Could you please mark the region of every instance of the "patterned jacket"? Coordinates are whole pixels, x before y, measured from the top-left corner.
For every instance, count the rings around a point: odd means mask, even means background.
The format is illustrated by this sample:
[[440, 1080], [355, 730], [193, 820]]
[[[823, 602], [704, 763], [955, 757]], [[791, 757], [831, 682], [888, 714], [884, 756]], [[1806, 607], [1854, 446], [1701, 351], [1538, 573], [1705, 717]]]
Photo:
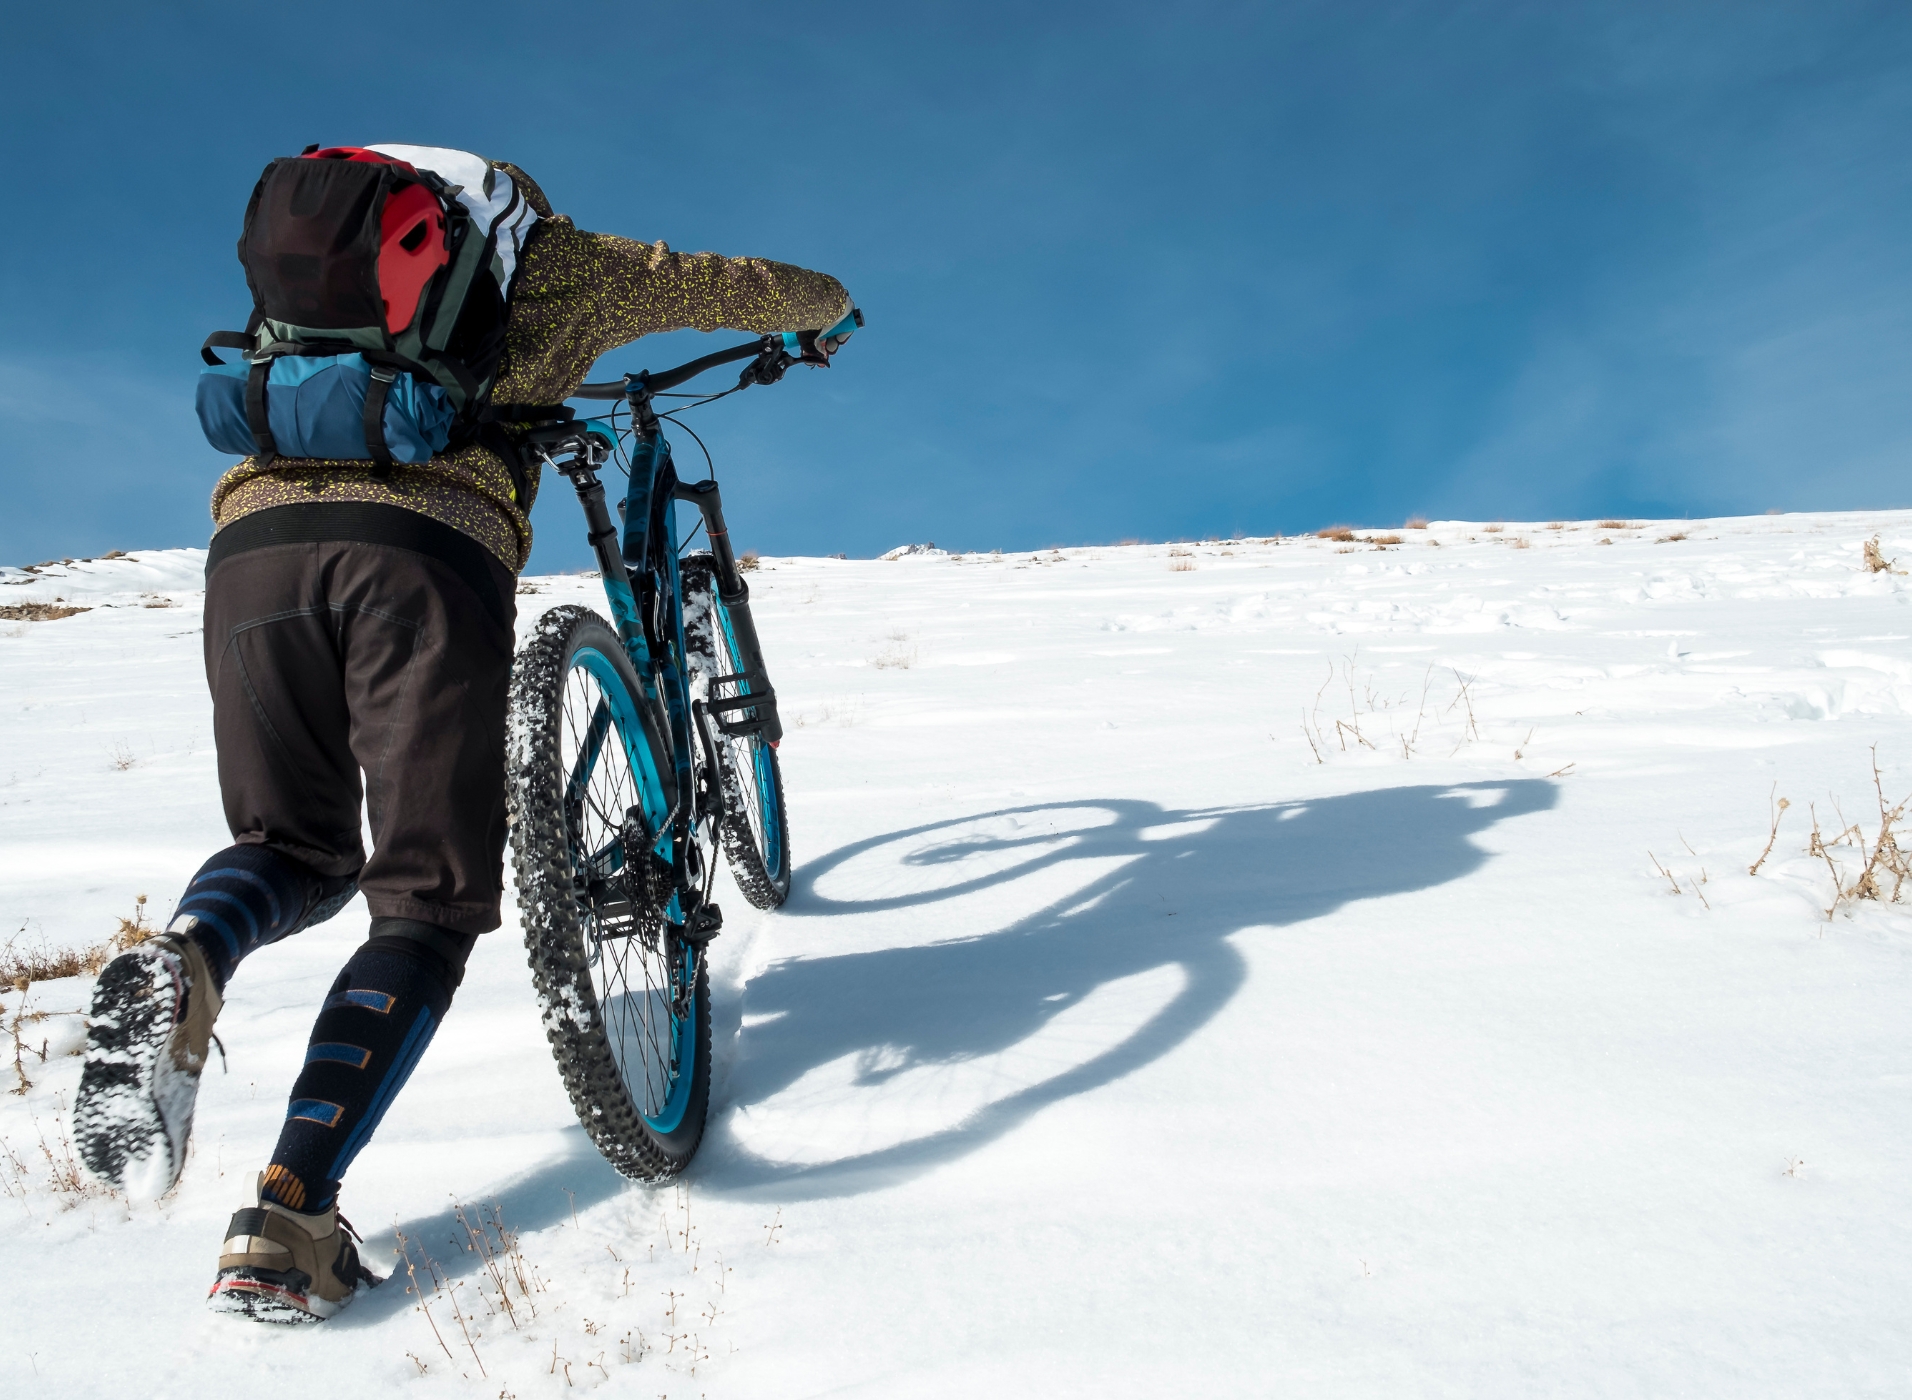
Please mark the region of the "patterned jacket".
[[[833, 277], [768, 260], [673, 252], [661, 241], [651, 244], [579, 230], [568, 217], [553, 215], [540, 188], [517, 168], [501, 163], [542, 217], [526, 243], [509, 305], [506, 345], [492, 396], [499, 403], [559, 403], [576, 390], [600, 355], [648, 334], [686, 328], [764, 332], [819, 328], [832, 324], [849, 310], [847, 293]], [[394, 464], [385, 480], [372, 475], [366, 462], [279, 458], [263, 469], [248, 457], [221, 477], [210, 504], [216, 530], [263, 508], [310, 502], [371, 502], [399, 506], [444, 523], [477, 540], [514, 573], [523, 569], [532, 547], [528, 516], [539, 484], [533, 471], [525, 500], [515, 500], [511, 472], [495, 453], [477, 443], [449, 449], [420, 464]]]

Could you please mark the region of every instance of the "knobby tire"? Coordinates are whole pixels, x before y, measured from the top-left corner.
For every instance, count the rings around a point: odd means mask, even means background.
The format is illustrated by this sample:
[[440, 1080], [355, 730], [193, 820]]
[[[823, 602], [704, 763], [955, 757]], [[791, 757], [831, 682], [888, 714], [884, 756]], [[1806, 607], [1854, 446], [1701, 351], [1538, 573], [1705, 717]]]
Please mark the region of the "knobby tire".
[[[759, 735], [726, 736], [711, 719], [722, 807], [717, 829], [737, 887], [751, 904], [762, 911], [778, 908], [789, 895], [791, 869], [788, 822], [777, 754]], [[714, 679], [742, 672], [726, 622], [727, 615], [716, 589], [713, 559], [706, 551], [688, 554], [680, 561], [685, 635], [694, 694], [709, 695]]]
[[[596, 764], [578, 764], [578, 695], [603, 684], [606, 669], [631, 698], [625, 713], [642, 716], [642, 692], [635, 672], [610, 624], [584, 607], [566, 606], [548, 611], [514, 661], [508, 743], [508, 798], [514, 865], [527, 953], [549, 1043], [578, 1119], [605, 1158], [623, 1175], [640, 1180], [666, 1179], [686, 1167], [701, 1140], [708, 1106], [711, 1056], [708, 975], [702, 950], [697, 953], [692, 995], [681, 994], [681, 946], [666, 935], [648, 942], [636, 936], [600, 941], [595, 934], [607, 925], [585, 888], [577, 856], [586, 837], [602, 850], [604, 813], [623, 801], [621, 781], [640, 788], [647, 779], [625, 759], [617, 738], [642, 731], [653, 755], [663, 756], [645, 724], [613, 723]], [[677, 1006], [688, 1000], [692, 1024], [688, 1031], [658, 1038], [658, 989], [674, 975]], [[567, 799], [574, 771], [586, 771], [606, 796]], [[660, 1081], [668, 1087], [662, 1129], [658, 1125], [659, 1055], [671, 1061]], [[642, 967], [644, 989], [630, 982], [629, 965]], [[667, 1071], [690, 1076], [687, 1092]], [[681, 1020], [673, 1013], [663, 1023], [676, 1028]]]

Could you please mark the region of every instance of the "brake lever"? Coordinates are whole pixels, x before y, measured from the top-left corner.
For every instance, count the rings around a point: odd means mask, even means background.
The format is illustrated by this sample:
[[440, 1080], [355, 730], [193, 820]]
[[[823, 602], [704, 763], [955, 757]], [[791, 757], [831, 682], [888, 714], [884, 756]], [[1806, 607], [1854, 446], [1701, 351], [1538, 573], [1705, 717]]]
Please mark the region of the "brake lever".
[[768, 385], [778, 382], [790, 366], [798, 362], [778, 344], [768, 344], [757, 358], [749, 363], [740, 374], [738, 385], [739, 389], [757, 385]]

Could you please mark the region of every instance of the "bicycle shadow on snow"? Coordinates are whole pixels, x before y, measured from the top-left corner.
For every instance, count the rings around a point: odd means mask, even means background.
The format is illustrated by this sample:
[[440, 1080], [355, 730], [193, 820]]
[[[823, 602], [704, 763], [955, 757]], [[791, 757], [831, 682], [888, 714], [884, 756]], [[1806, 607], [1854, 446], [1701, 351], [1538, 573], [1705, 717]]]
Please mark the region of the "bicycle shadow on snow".
[[[688, 1175], [697, 1188], [735, 1197], [785, 1201], [852, 1195], [902, 1182], [997, 1139], [1047, 1106], [1112, 1082], [1170, 1052], [1215, 1016], [1243, 985], [1246, 964], [1229, 940], [1241, 930], [1302, 923], [1355, 900], [1431, 888], [1474, 872], [1489, 858], [1470, 838], [1505, 819], [1552, 809], [1558, 785], [1541, 779], [1395, 788], [1257, 807], [1177, 811], [1124, 799], [1026, 805], [889, 832], [842, 848], [800, 869], [784, 914], [795, 917], [914, 911], [1080, 864], [1088, 875], [1043, 907], [987, 934], [931, 944], [777, 962], [748, 982], [738, 1051], [720, 1079], [707, 1138]], [[897, 1122], [882, 1122], [891, 1105], [866, 1106], [850, 1135], [888, 1127], [893, 1142], [847, 1154], [826, 1110], [806, 1139], [812, 1161], [782, 1160], [755, 1149], [744, 1127], [805, 1078], [838, 1067], [838, 1089], [867, 1093], [1005, 1061], [1011, 1091], [984, 1095], [951, 1122], [914, 1132], [907, 1098]], [[533, 1235], [631, 1189], [577, 1127], [565, 1129], [566, 1154], [483, 1194], [515, 1229]], [[1114, 983], [1164, 972], [1180, 983], [1169, 997], [1129, 998], [1104, 1021], [1016, 1063], [1008, 1057], [1062, 1029]], [[451, 1207], [396, 1225], [455, 1279], [475, 1270]], [[336, 1330], [368, 1327], [412, 1303], [399, 1276], [326, 1325]], [[388, 1268], [395, 1237], [391, 1228], [368, 1233], [366, 1257]], [[856, 889], [898, 882], [898, 872], [918, 888], [854, 897]], [[719, 1036], [737, 1012], [718, 1010]], [[1044, 1053], [1059, 1067], [1043, 1073]]]
[[1230, 938], [1245, 929], [1298, 924], [1356, 900], [1432, 888], [1477, 870], [1489, 856], [1470, 838], [1500, 821], [1553, 808], [1558, 786], [1543, 779], [1391, 788], [1259, 807], [1174, 811], [1149, 802], [1117, 799], [1024, 806], [918, 826], [849, 845], [801, 868], [784, 914], [799, 917], [916, 910], [1078, 863], [1088, 878], [1042, 908], [981, 937], [776, 962], [746, 985], [743, 1029], [692, 1176], [704, 1190], [779, 1201], [851, 1195], [898, 1183], [995, 1140], [1046, 1106], [1107, 1084], [1165, 1055], [1210, 1021], [1243, 986], [1247, 965]]

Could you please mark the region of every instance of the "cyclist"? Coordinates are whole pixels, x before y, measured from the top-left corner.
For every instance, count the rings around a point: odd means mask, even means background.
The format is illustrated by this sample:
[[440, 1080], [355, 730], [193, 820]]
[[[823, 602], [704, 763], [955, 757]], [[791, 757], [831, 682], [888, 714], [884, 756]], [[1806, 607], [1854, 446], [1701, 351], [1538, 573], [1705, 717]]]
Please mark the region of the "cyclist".
[[[246, 458], [213, 491], [203, 639], [221, 792], [233, 843], [199, 868], [163, 934], [110, 962], [98, 981], [74, 1128], [86, 1166], [109, 1184], [156, 1197], [178, 1181], [214, 1024], [236, 965], [251, 952], [332, 917], [356, 891], [366, 895], [372, 926], [324, 997], [275, 1149], [228, 1228], [209, 1302], [268, 1321], [321, 1321], [349, 1303], [360, 1283], [374, 1284], [338, 1211], [339, 1183], [414, 1068], [450, 1004], [478, 935], [499, 927], [505, 838], [505, 726], [517, 574], [528, 560], [537, 477], [493, 437], [380, 471], [372, 461]], [[577, 229], [518, 167], [494, 161], [540, 217], [520, 250], [494, 404], [561, 404], [602, 354], [647, 334], [683, 328], [816, 332], [802, 337], [806, 361], [825, 363], [849, 332], [847, 292], [834, 277], [771, 261], [691, 253]], [[373, 842], [369, 858], [359, 836], [363, 799]]]

